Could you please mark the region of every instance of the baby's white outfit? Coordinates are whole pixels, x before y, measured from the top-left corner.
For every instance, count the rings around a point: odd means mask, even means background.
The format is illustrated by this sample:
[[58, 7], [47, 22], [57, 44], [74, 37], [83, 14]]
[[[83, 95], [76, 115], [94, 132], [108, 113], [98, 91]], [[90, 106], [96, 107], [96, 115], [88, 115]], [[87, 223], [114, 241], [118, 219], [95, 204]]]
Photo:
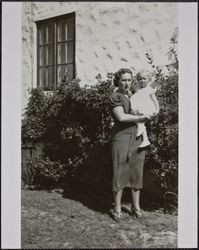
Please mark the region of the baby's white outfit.
[[[139, 111], [139, 113], [143, 114], [148, 117], [149, 117], [155, 113], [156, 112], [157, 113], [156, 107], [153, 101], [150, 96], [152, 93], [156, 93], [157, 90], [152, 88], [150, 85], [149, 85], [144, 88], [139, 90], [139, 91], [132, 95], [130, 99], [132, 112], [133, 111]], [[140, 147], [144, 147], [150, 145], [150, 141], [148, 139], [146, 129], [144, 122], [138, 122], [137, 125], [138, 129], [137, 136], [139, 136], [142, 134], [143, 134], [144, 140]]]
[[152, 115], [156, 112], [156, 108], [153, 101], [152, 100], [150, 96], [152, 93], [156, 93], [156, 89], [154, 89], [150, 86], [148, 86], [144, 88], [139, 90], [139, 91], [132, 95], [130, 99], [131, 105], [132, 110], [137, 110], [141, 113], [147, 116], [151, 116]]

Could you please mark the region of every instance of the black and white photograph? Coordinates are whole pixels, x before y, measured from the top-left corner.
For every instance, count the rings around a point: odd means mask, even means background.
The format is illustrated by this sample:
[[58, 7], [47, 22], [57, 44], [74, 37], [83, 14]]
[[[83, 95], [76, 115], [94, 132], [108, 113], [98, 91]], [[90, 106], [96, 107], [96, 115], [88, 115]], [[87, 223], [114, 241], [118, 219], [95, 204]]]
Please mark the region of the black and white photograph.
[[[183, 56], [184, 51], [181, 45], [183, 29], [180, 23], [182, 18], [180, 8], [186, 12], [182, 2], [155, 2], [129, 1], [125, 2], [75, 1], [28, 1], [20, 3], [20, 69], [20, 82], [15, 96], [19, 95], [19, 105], [11, 103], [17, 107], [18, 131], [16, 151], [19, 157], [17, 180], [19, 184], [17, 191], [19, 210], [17, 210], [21, 249], [126, 248], [163, 248], [196, 247], [195, 242], [182, 237], [182, 231], [189, 228], [189, 223], [196, 230], [196, 195], [197, 170], [196, 161], [196, 91], [196, 79], [188, 76], [191, 71], [184, 73], [183, 60], [189, 61], [188, 68], [196, 69], [196, 58], [191, 62], [190, 58]], [[4, 156], [12, 159], [3, 163], [15, 162], [14, 155], [9, 155], [7, 145], [4, 149]], [[9, 59], [2, 62], [6, 73], [9, 69]], [[5, 22], [2, 33], [8, 34]], [[8, 183], [9, 189], [8, 194], [15, 192]], [[191, 186], [192, 190], [183, 190], [182, 187]], [[196, 239], [197, 232], [192, 231], [192, 238]], [[182, 209], [186, 200], [186, 215]], [[12, 123], [10, 137], [14, 132], [12, 126], [17, 123]], [[197, 9], [197, 5], [192, 3], [190, 7]], [[9, 10], [9, 4], [4, 2], [6, 6], [5, 10]], [[3, 223], [10, 217], [7, 213]], [[182, 120], [187, 123], [182, 128]], [[3, 108], [7, 105], [3, 99]], [[190, 55], [195, 55], [190, 48]], [[188, 3], [185, 3], [189, 14]], [[194, 145], [187, 148], [190, 142]]]

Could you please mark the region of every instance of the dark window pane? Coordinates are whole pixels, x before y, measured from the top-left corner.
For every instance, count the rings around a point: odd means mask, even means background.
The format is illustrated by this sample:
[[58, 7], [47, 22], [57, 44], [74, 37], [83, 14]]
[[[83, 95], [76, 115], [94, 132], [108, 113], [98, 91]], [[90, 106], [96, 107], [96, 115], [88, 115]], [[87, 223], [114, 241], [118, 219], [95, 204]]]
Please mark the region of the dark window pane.
[[61, 83], [64, 78], [64, 77], [67, 72], [69, 79], [72, 79], [73, 77], [73, 64], [69, 64], [67, 65], [59, 65], [57, 68], [57, 80], [58, 84]]
[[65, 19], [64, 21], [60, 21], [58, 24], [58, 42], [66, 40], [65, 37], [66, 39], [66, 24]]
[[67, 46], [67, 63], [72, 63], [73, 61], [74, 47], [73, 43], [68, 43]]
[[39, 80], [40, 78], [39, 83], [40, 83], [39, 86], [41, 87], [45, 87], [46, 81], [46, 69], [44, 68], [40, 68], [39, 71]]
[[66, 54], [67, 50], [66, 52], [66, 47], [65, 43], [61, 43], [59, 44], [58, 45], [58, 49], [57, 58], [58, 64], [66, 63]]
[[67, 71], [67, 66], [65, 65], [59, 65], [57, 68], [57, 80], [58, 84], [62, 82], [63, 79], [65, 74]]
[[54, 36], [53, 38], [54, 34], [54, 23], [49, 23], [48, 25], [47, 23], [46, 30], [46, 43], [53, 43], [54, 41]]
[[69, 64], [68, 66], [67, 64], [67, 72], [70, 80], [71, 79], [74, 77], [73, 70], [73, 64]]
[[51, 88], [53, 88], [54, 80], [53, 74], [54, 76], [53, 71], [53, 66], [49, 66], [51, 67], [48, 67], [48, 86]]
[[41, 25], [39, 28], [39, 45], [42, 45], [46, 43], [46, 32], [45, 25]]
[[47, 65], [53, 65], [53, 61], [54, 47], [53, 45], [48, 45], [46, 48], [46, 59]]
[[39, 66], [44, 66], [46, 63], [46, 48], [47, 47], [43, 46], [39, 48]]
[[46, 67], [45, 69], [46, 79], [46, 83], [44, 87], [48, 88], [49, 89], [53, 87], [53, 67]]
[[68, 20], [67, 25], [66, 39], [69, 40], [70, 39], [74, 39], [74, 20], [72, 19], [70, 20]]
[[73, 43], [62, 43], [58, 44], [58, 51], [57, 56], [58, 58], [57, 57], [58, 64], [71, 63], [73, 62], [74, 52], [74, 47]]

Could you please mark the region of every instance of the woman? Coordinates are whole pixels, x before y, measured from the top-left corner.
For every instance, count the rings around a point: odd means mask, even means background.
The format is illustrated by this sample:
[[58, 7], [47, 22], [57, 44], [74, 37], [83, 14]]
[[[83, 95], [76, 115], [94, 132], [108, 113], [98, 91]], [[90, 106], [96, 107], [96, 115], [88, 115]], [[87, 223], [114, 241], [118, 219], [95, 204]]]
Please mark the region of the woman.
[[130, 114], [131, 108], [130, 102], [128, 94], [130, 93], [129, 89], [132, 83], [132, 71], [128, 69], [121, 69], [116, 72], [113, 80], [116, 87], [118, 87], [117, 91], [110, 96], [110, 103], [113, 117], [114, 121], [114, 125], [112, 133], [112, 140], [111, 144], [112, 148], [113, 176], [112, 187], [115, 205], [113, 210], [111, 210], [111, 214], [116, 221], [120, 221], [122, 215], [121, 212], [121, 201], [123, 190], [126, 187], [130, 188], [132, 193], [132, 201], [131, 212], [137, 216], [135, 217], [140, 217], [141, 215], [139, 200], [140, 198], [140, 189], [142, 188], [143, 176], [143, 168], [145, 157], [145, 153], [144, 149], [138, 149], [140, 144], [142, 143], [142, 136], [136, 138], [137, 130], [136, 122], [143, 122], [147, 120], [147, 117], [143, 115], [134, 115]]

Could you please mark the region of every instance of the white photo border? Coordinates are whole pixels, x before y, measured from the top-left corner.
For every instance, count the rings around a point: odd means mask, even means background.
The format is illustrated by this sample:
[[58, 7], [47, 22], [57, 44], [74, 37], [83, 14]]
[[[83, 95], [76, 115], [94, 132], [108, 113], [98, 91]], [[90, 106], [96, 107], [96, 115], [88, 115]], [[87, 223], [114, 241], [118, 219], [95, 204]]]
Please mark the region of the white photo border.
[[[2, 218], [2, 248], [21, 248], [21, 72], [22, 56], [21, 52], [22, 40], [21, 32], [22, 22], [22, 2], [2, 2], [2, 100], [2, 180], [1, 188], [2, 192], [2, 210], [1, 214]], [[180, 29], [179, 46], [179, 60], [180, 64], [179, 83], [179, 193], [178, 226], [178, 248], [197, 248], [197, 226], [198, 216], [197, 211], [198, 197], [197, 146], [197, 120], [198, 111], [197, 106], [198, 95], [197, 82], [197, 48], [197, 3], [184, 3], [179, 3], [179, 25]]]

